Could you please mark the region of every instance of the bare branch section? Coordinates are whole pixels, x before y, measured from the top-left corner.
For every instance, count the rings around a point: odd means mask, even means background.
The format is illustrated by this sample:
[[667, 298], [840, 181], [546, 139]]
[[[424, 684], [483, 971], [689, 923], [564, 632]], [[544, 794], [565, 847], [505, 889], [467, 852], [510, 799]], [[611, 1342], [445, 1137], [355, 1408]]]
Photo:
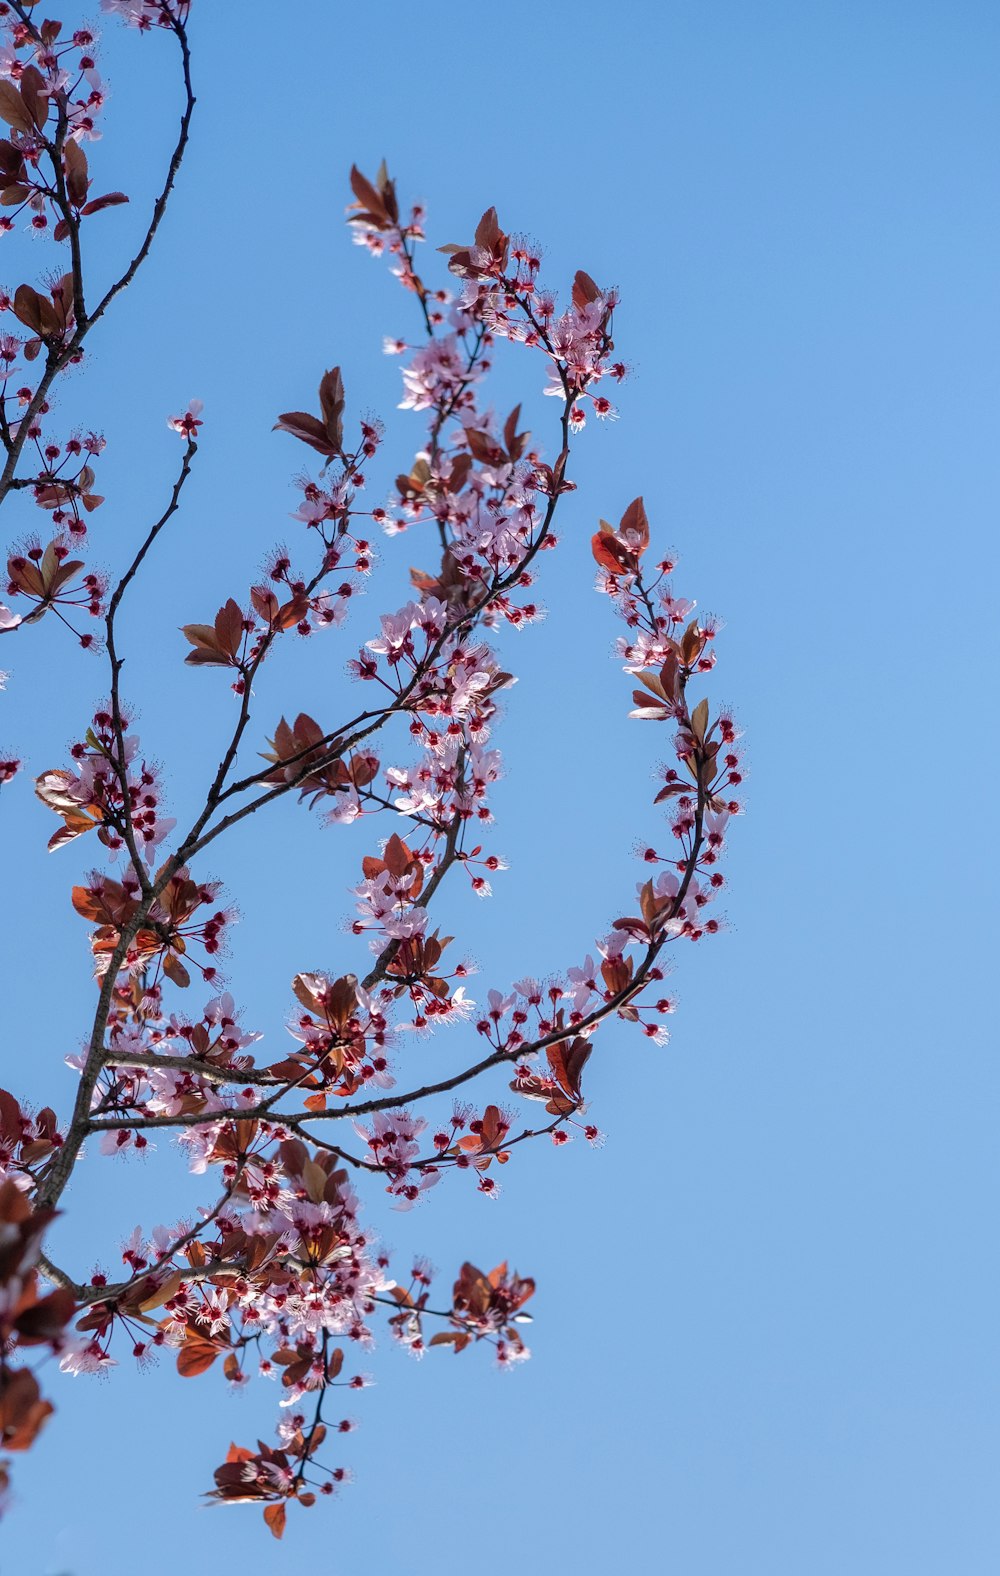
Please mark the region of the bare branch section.
[[[223, 671], [234, 713], [186, 829], [165, 813], [158, 774], [139, 749], [116, 618], [126, 595], [140, 598], [151, 553], [181, 504], [203, 426], [199, 403], [169, 421], [185, 446], [173, 486], [110, 596], [70, 553], [99, 497], [92, 492], [97, 439], [51, 446], [40, 433], [51, 387], [149, 254], [185, 149], [193, 106], [186, 5], [170, 0], [116, 0], [112, 8], [143, 29], [170, 32], [180, 46], [185, 102], [176, 147], [140, 250], [89, 310], [81, 221], [122, 199], [116, 192], [92, 199], [83, 142], [100, 93], [90, 38], [15, 5], [6, 25], [20, 67], [0, 83], [0, 114], [12, 130], [0, 153], [6, 207], [50, 224], [71, 265], [47, 296], [24, 285], [8, 305], [35, 336], [15, 353], [43, 366], [34, 388], [2, 387], [0, 434], [6, 453], [0, 495], [30, 487], [60, 534], [11, 558], [10, 585], [29, 612], [0, 614], [4, 628], [39, 621], [72, 628], [76, 605], [103, 617], [109, 690], [64, 763], [40, 774], [35, 790], [59, 819], [51, 849], [90, 835], [116, 863], [71, 889], [72, 906], [89, 927], [98, 996], [68, 1120], [0, 1092], [0, 1214], [17, 1249], [0, 1262], [0, 1285], [19, 1277], [27, 1310], [0, 1329], [7, 1447], [26, 1448], [49, 1410], [22, 1352], [35, 1339], [71, 1371], [97, 1371], [125, 1356], [169, 1347], [184, 1378], [216, 1369], [232, 1384], [279, 1373], [286, 1405], [274, 1444], [233, 1448], [215, 1474], [214, 1498], [260, 1503], [272, 1534], [282, 1535], [287, 1509], [336, 1492], [347, 1469], [326, 1463], [325, 1441], [351, 1425], [331, 1415], [337, 1388], [363, 1388], [348, 1359], [386, 1307], [390, 1333], [412, 1350], [488, 1343], [504, 1365], [528, 1356], [521, 1332], [534, 1284], [502, 1264], [487, 1274], [463, 1262], [449, 1297], [434, 1297], [424, 1261], [400, 1277], [362, 1220], [359, 1188], [372, 1183], [405, 1211], [443, 1182], [497, 1196], [499, 1175], [529, 1141], [601, 1140], [584, 1095], [585, 1066], [612, 1021], [661, 1044], [673, 1004], [663, 985], [668, 947], [714, 934], [720, 855], [742, 780], [736, 722], [697, 691], [714, 664], [715, 626], [672, 589], [673, 560], [655, 555], [641, 497], [592, 535], [598, 587], [623, 621], [620, 658], [634, 685], [634, 718], [667, 725], [673, 748], [655, 799], [667, 812], [666, 849], [647, 848], [635, 896], [588, 952], [538, 960], [539, 975], [482, 992], [437, 911], [455, 881], [487, 898], [506, 864], [492, 846], [499, 704], [514, 682], [500, 655], [506, 632], [539, 622], [544, 565], [572, 492], [571, 449], [589, 422], [615, 414], [607, 391], [626, 375], [613, 339], [618, 294], [578, 270], [562, 303], [540, 276], [539, 257], [486, 210], [467, 244], [444, 245], [434, 282], [417, 269], [425, 213], [401, 208], [389, 173], [350, 172], [352, 235], [415, 297], [417, 337], [384, 342], [402, 361], [403, 407], [427, 423], [413, 459], [380, 475], [384, 432], [378, 420], [352, 418], [340, 366], [323, 371], [311, 409], [280, 413], [275, 428], [310, 451], [311, 472], [298, 478], [300, 542], [272, 548], [262, 577], [182, 626], [188, 667]], [[382, 816], [352, 881], [354, 946], [369, 949], [368, 966], [295, 975], [285, 1046], [262, 1057], [218, 969], [234, 912], [218, 886], [198, 874], [199, 855], [244, 819], [289, 814], [294, 800], [318, 812], [327, 828]], [[152, 1131], [174, 1134], [195, 1172], [212, 1174], [214, 1201], [193, 1219], [139, 1229], [120, 1250], [125, 1274], [114, 1282], [51, 1262], [40, 1243], [87, 1147], [95, 1162], [148, 1147]], [[318, 719], [294, 707], [266, 720], [255, 716], [256, 677], [291, 641], [307, 640], [319, 654], [349, 617], [376, 564], [375, 540], [412, 538], [411, 599], [364, 631], [347, 664], [366, 697], [350, 717]], [[525, 397], [553, 395], [550, 460], [516, 408], [495, 417], [483, 390], [504, 340], [529, 368]], [[400, 1078], [399, 1062], [419, 1063], [426, 1035], [453, 1025], [451, 1071]], [[543, 1106], [537, 1121], [518, 1115], [523, 1100]]]

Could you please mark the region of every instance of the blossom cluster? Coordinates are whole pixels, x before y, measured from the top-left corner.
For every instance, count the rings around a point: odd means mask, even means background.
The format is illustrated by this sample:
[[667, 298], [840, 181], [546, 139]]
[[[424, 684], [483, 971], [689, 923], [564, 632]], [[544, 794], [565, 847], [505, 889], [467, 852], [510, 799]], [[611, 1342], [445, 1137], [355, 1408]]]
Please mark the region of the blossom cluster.
[[150, 866], [159, 846], [176, 824], [175, 819], [161, 815], [162, 790], [156, 766], [140, 755], [140, 737], [129, 732], [130, 720], [128, 713], [107, 703], [98, 708], [84, 738], [71, 745], [71, 768], [48, 770], [37, 779], [36, 792], [43, 802], [62, 818], [64, 825], [49, 840], [49, 849], [55, 849], [96, 828], [98, 837], [113, 856], [127, 846], [130, 853], [137, 849]]
[[156, 27], [170, 27], [186, 22], [190, 8], [191, 0], [101, 0], [102, 10], [117, 16], [128, 25], [146, 31]]

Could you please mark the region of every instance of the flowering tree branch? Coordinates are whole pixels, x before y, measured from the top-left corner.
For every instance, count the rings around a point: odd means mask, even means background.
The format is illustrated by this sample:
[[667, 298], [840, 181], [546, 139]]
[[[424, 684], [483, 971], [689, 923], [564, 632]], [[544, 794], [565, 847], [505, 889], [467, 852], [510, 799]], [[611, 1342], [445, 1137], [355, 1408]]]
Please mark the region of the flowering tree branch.
[[[103, 617], [107, 691], [63, 764], [40, 772], [35, 791], [58, 818], [54, 851], [92, 834], [111, 863], [71, 888], [72, 907], [89, 925], [97, 991], [72, 1111], [65, 1122], [0, 1090], [0, 1210], [12, 1247], [0, 1260], [0, 1424], [7, 1449], [26, 1449], [51, 1410], [23, 1353], [33, 1343], [58, 1354], [62, 1369], [79, 1374], [170, 1349], [184, 1378], [218, 1367], [231, 1384], [278, 1377], [285, 1405], [275, 1444], [232, 1448], [215, 1475], [214, 1499], [260, 1503], [271, 1532], [281, 1537], [288, 1505], [335, 1493], [347, 1470], [320, 1463], [324, 1442], [354, 1425], [328, 1418], [335, 1388], [363, 1389], [365, 1376], [343, 1377], [348, 1353], [386, 1307], [390, 1333], [413, 1352], [487, 1342], [506, 1367], [528, 1355], [520, 1331], [535, 1284], [500, 1265], [487, 1275], [465, 1261], [448, 1298], [431, 1300], [431, 1270], [419, 1257], [404, 1283], [363, 1221], [357, 1186], [374, 1182], [404, 1211], [453, 1173], [465, 1173], [484, 1197], [498, 1196], [497, 1174], [527, 1142], [601, 1141], [582, 1092], [585, 1068], [603, 1026], [615, 1018], [661, 1044], [673, 1002], [661, 992], [667, 947], [716, 932], [709, 905], [724, 885], [718, 862], [742, 773], [733, 718], [688, 693], [713, 667], [716, 626], [673, 592], [669, 557], [649, 568], [651, 532], [641, 497], [591, 538], [598, 585], [624, 622], [619, 656], [636, 683], [634, 716], [672, 728], [675, 764], [664, 768], [656, 801], [669, 809], [670, 851], [648, 849], [635, 900], [579, 964], [470, 999], [472, 968], [430, 918], [448, 877], [486, 897], [506, 862], [490, 848], [499, 700], [513, 682], [495, 647], [503, 632], [541, 619], [536, 585], [571, 493], [571, 447], [589, 419], [615, 415], [606, 389], [626, 375], [612, 339], [618, 294], [578, 271], [563, 307], [541, 279], [538, 253], [485, 211], [469, 244], [449, 245], [438, 286], [416, 271], [424, 210], [401, 211], [392, 179], [351, 170], [353, 238], [388, 265], [418, 306], [419, 340], [386, 339], [387, 352], [403, 357], [403, 407], [426, 419], [423, 443], [382, 504], [364, 499], [385, 438], [381, 422], [366, 416], [350, 431], [341, 368], [322, 373], [316, 409], [282, 413], [275, 426], [320, 456], [319, 472], [298, 478], [303, 549], [273, 548], [263, 579], [182, 627], [190, 667], [225, 671], [235, 713], [187, 831], [164, 813], [160, 775], [139, 746], [116, 619], [126, 594], [139, 594], [150, 553], [181, 505], [203, 426], [198, 402], [169, 422], [185, 445], [173, 488], [111, 593], [71, 555], [98, 503], [91, 464], [104, 440], [45, 441], [50, 390], [149, 253], [186, 147], [193, 108], [186, 5], [179, 0], [104, 0], [140, 30], [171, 32], [180, 45], [185, 99], [177, 143], [142, 244], [128, 268], [88, 312], [81, 221], [124, 197], [91, 198], [82, 144], [102, 99], [90, 32], [35, 22], [30, 4], [0, 7], [9, 45], [0, 73], [0, 115], [13, 130], [0, 149], [2, 200], [69, 249], [70, 265], [46, 296], [26, 285], [1, 301], [35, 337], [0, 342], [9, 377], [0, 385], [1, 499], [30, 487], [56, 531], [11, 553], [7, 594], [27, 611], [0, 610], [0, 628], [15, 629], [51, 614], [85, 646], [73, 609]], [[261, 1062], [218, 968], [234, 911], [193, 869], [204, 850], [251, 815], [277, 816], [294, 798], [321, 812], [327, 826], [390, 816], [385, 836], [373, 835], [355, 880], [353, 934], [372, 949], [367, 970], [296, 974], [289, 1049]], [[53, 1263], [41, 1244], [91, 1140], [109, 1158], [148, 1148], [157, 1129], [172, 1133], [194, 1172], [216, 1176], [215, 1202], [191, 1220], [138, 1229], [122, 1248], [123, 1280]], [[347, 668], [373, 699], [339, 723], [294, 711], [259, 734], [254, 680], [288, 643], [344, 626], [376, 564], [372, 536], [412, 533], [434, 562], [411, 572], [412, 598], [365, 633]], [[482, 388], [502, 340], [533, 356], [555, 401], [554, 461], [546, 462], [516, 408], [501, 420], [482, 403]], [[461, 1043], [453, 1071], [400, 1092], [395, 1063], [403, 1039], [452, 1024]], [[39, 381], [11, 393], [12, 367], [45, 353]], [[208, 1002], [186, 1015], [181, 1004], [196, 980], [209, 988]], [[523, 1099], [542, 1103], [544, 1119], [526, 1124], [514, 1114]], [[357, 1141], [329, 1138], [331, 1121], [351, 1122]], [[473, 1103], [441, 1098], [484, 1082]], [[16, 474], [30, 443], [38, 474]], [[498, 1103], [495, 1073], [504, 1076], [513, 1105]], [[18, 760], [0, 761], [0, 782], [16, 776]], [[262, 766], [244, 759], [252, 739]]]

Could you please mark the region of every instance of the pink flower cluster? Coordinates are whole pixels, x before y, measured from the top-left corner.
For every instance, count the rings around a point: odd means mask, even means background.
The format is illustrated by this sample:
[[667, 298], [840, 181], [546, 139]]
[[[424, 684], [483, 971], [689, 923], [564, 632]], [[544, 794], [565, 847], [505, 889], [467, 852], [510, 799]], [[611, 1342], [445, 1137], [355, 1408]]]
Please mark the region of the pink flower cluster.
[[98, 708], [85, 737], [71, 747], [72, 768], [44, 772], [36, 785], [39, 798], [64, 819], [64, 827], [50, 839], [50, 848], [56, 848], [95, 828], [101, 841], [113, 856], [131, 843], [150, 866], [158, 848], [176, 824], [176, 819], [161, 815], [161, 790], [156, 767], [141, 756], [139, 736], [128, 733], [129, 716], [119, 710], [117, 725], [111, 704]]

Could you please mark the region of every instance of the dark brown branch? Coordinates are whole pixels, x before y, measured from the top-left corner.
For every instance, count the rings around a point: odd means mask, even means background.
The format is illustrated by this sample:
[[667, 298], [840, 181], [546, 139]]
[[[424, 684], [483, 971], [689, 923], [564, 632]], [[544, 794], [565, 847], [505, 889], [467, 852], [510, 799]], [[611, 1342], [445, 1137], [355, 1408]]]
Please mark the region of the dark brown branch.
[[196, 102], [192, 86], [190, 53], [185, 26], [175, 18], [171, 18], [170, 28], [177, 38], [181, 51], [185, 101], [180, 120], [177, 140], [168, 167], [163, 187], [155, 201], [151, 218], [140, 247], [125, 271], [108, 290], [89, 318], [88, 328], [100, 320], [113, 300], [132, 282], [149, 253], [163, 217], [183, 159], [189, 138], [191, 122]]
[[151, 886], [136, 842], [128, 784], [124, 729], [121, 710], [120, 675], [124, 660], [117, 653], [115, 637], [115, 620], [126, 592], [161, 531], [177, 510], [184, 485], [189, 475], [197, 444], [192, 436], [187, 442], [180, 471], [175, 481], [167, 507], [150, 529], [111, 597], [106, 618], [106, 643], [111, 672], [111, 702], [115, 757], [112, 761], [121, 787], [123, 799], [123, 817], [122, 832], [136, 876], [144, 893], [150, 891]]
[[[181, 47], [185, 102], [177, 141], [169, 164], [165, 183], [155, 203], [152, 217], [140, 248], [126, 270], [110, 288], [92, 314], [87, 317], [83, 303], [82, 264], [77, 246], [73, 253], [74, 289], [79, 288], [82, 316], [77, 316], [75, 331], [62, 347], [52, 344], [48, 346], [45, 370], [32, 398], [19, 420], [18, 431], [5, 442], [7, 458], [0, 476], [0, 505], [14, 485], [16, 470], [31, 427], [40, 413], [55, 379], [71, 362], [96, 322], [100, 319], [116, 296], [130, 284], [148, 255], [163, 215], [186, 149], [195, 101], [191, 82], [189, 49], [184, 25], [172, 18], [171, 27]], [[59, 131], [53, 150], [57, 187], [62, 178]], [[22, 6], [16, 3], [15, 8], [23, 20], [28, 20]], [[63, 214], [69, 224], [73, 216], [68, 208]], [[74, 220], [70, 225], [71, 242], [75, 233]]]

